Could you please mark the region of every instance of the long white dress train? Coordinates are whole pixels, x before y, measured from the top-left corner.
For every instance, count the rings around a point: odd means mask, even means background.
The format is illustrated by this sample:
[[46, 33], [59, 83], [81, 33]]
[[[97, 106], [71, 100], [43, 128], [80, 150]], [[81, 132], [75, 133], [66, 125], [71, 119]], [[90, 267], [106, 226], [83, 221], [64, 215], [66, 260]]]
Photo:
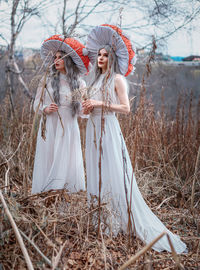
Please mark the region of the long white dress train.
[[[37, 193], [50, 190], [51, 189], [61, 189], [65, 188], [72, 192], [76, 192], [81, 190], [85, 190], [85, 180], [83, 163], [79, 127], [78, 128], [77, 116], [73, 117], [70, 105], [71, 101], [70, 96], [70, 89], [65, 75], [60, 74], [60, 102], [59, 111], [64, 127], [64, 136], [63, 131], [57, 112], [51, 114], [46, 116], [46, 141], [41, 136], [42, 122], [41, 120], [37, 138], [37, 142], [33, 172], [32, 193]], [[45, 91], [43, 105], [40, 106], [40, 114], [46, 105], [47, 106], [52, 102], [47, 91]], [[34, 104], [34, 110], [36, 110], [40, 99], [42, 86], [41, 88], [41, 84], [38, 88]], [[51, 96], [53, 97], [53, 90], [51, 86], [50, 78], [47, 78], [47, 88]], [[81, 81], [81, 87], [84, 87], [84, 81]]]
[[[114, 113], [110, 112], [104, 113], [104, 130], [102, 138], [101, 179], [102, 177], [101, 194], [101, 201], [107, 203], [111, 211], [109, 212], [115, 212], [115, 216], [111, 218], [112, 222], [112, 229], [115, 234], [121, 230], [127, 231], [128, 218], [126, 197], [130, 203], [131, 199], [131, 210], [134, 222], [136, 234], [141, 240], [148, 244], [160, 234], [164, 231], [168, 233], [175, 249], [178, 254], [186, 251], [186, 245], [182, 242], [178, 236], [171, 233], [159, 219], [150, 209], [145, 202], [139, 190], [133, 171], [130, 159], [118, 121]], [[101, 109], [94, 109], [88, 120], [86, 132], [86, 161], [87, 183], [87, 190], [89, 197], [92, 195], [99, 196], [99, 148], [101, 133]], [[153, 247], [153, 249], [160, 252], [164, 250], [171, 251], [171, 249], [166, 236], [163, 236]], [[91, 99], [102, 100], [102, 96], [99, 90]], [[95, 86], [97, 90], [101, 84], [101, 76]]]

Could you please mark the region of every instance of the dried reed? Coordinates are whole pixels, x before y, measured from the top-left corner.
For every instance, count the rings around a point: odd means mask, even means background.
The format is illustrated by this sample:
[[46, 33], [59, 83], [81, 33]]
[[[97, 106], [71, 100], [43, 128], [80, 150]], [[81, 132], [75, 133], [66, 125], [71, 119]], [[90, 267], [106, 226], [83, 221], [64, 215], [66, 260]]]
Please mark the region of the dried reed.
[[[5, 176], [10, 178], [6, 180], [9, 185], [4, 196], [17, 226], [28, 238], [24, 240], [34, 269], [49, 269], [53, 264], [62, 269], [117, 269], [142, 249], [145, 245], [140, 241], [133, 241], [128, 249], [129, 237], [120, 232], [117, 237], [108, 235], [104, 229], [100, 230], [100, 238], [97, 237], [97, 229], [91, 221], [94, 215], [98, 216], [99, 209], [98, 204], [92, 209], [88, 209], [86, 193], [82, 192], [75, 194], [70, 194], [65, 190], [24, 197], [23, 180], [27, 164], [27, 150], [30, 146], [27, 134], [30, 134], [32, 127], [31, 122], [33, 118], [28, 104], [16, 104], [15, 111], [15, 117], [10, 117], [10, 104], [7, 96], [0, 109], [0, 145], [1, 149], [0, 162], [0, 185], [3, 190], [5, 186]], [[189, 254], [179, 255], [179, 262], [187, 269], [196, 270], [200, 262], [199, 256], [200, 244], [199, 240], [199, 217], [200, 187], [198, 179], [200, 175], [198, 153], [199, 149], [200, 121], [192, 112], [192, 96], [190, 108], [185, 107], [187, 100], [182, 97], [178, 102], [175, 120], [167, 118], [164, 112], [160, 114], [156, 113], [153, 104], [144, 96], [134, 115], [124, 116], [119, 116], [119, 121], [134, 168], [134, 172], [141, 191], [147, 203], [168, 227], [172, 231], [179, 234], [188, 246]], [[15, 240], [15, 235], [6, 214], [1, 206], [0, 211], [0, 266], [4, 269], [24, 269], [26, 265], [19, 245]], [[150, 265], [155, 269], [173, 269], [177, 266], [173, 262], [171, 253], [158, 253], [150, 249], [145, 256], [141, 256], [131, 265], [131, 269], [141, 270]], [[33, 145], [30, 154], [29, 167], [27, 181], [27, 190], [29, 195], [31, 184], [30, 180], [32, 171], [35, 146], [35, 136], [33, 136]], [[84, 139], [86, 121], [83, 119], [81, 123], [81, 135]], [[32, 243], [36, 246], [48, 260], [41, 257]], [[83, 148], [86, 141], [82, 140]], [[7, 161], [9, 161], [9, 173], [8, 170]], [[101, 209], [106, 206], [101, 203]], [[193, 209], [191, 213], [191, 204]]]

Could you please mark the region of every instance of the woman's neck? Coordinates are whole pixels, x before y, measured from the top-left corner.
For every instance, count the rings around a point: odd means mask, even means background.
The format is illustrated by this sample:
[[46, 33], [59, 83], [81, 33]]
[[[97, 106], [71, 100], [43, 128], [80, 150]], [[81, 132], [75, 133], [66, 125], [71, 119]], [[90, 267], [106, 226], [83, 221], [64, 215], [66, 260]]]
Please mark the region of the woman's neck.
[[66, 75], [66, 71], [64, 70], [60, 70], [60, 73], [64, 75]]
[[105, 74], [107, 69], [101, 69], [101, 74]]

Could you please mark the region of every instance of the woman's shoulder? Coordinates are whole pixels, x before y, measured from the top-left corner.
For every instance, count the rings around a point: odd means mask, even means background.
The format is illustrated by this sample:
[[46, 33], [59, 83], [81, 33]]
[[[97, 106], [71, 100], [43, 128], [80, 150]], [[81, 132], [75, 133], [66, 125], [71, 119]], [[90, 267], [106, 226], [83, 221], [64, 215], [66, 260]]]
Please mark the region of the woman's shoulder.
[[122, 75], [118, 73], [116, 73], [114, 78], [115, 80], [115, 82], [120, 81], [126, 81], [125, 77]]
[[119, 74], [115, 74], [115, 79], [114, 77], [115, 83], [116, 84], [126, 83], [126, 79], [123, 75]]
[[115, 89], [120, 89], [121, 92], [121, 89], [125, 89], [128, 93], [129, 88], [128, 90], [128, 84], [126, 79], [123, 75], [119, 74], [116, 74], [115, 77]]

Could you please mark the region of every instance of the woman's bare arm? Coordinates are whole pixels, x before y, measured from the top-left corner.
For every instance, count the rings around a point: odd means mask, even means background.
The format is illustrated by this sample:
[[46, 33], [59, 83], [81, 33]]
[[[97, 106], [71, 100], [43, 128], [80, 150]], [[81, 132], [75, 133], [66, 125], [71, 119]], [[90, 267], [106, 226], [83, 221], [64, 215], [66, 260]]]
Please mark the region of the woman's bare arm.
[[92, 111], [94, 107], [95, 108], [100, 108], [103, 106], [110, 111], [122, 113], [129, 113], [130, 111], [130, 106], [127, 91], [127, 86], [125, 81], [122, 76], [117, 74], [115, 78], [115, 90], [117, 95], [119, 99], [120, 104], [109, 104], [106, 102], [90, 99], [87, 100], [82, 103], [84, 111]]

